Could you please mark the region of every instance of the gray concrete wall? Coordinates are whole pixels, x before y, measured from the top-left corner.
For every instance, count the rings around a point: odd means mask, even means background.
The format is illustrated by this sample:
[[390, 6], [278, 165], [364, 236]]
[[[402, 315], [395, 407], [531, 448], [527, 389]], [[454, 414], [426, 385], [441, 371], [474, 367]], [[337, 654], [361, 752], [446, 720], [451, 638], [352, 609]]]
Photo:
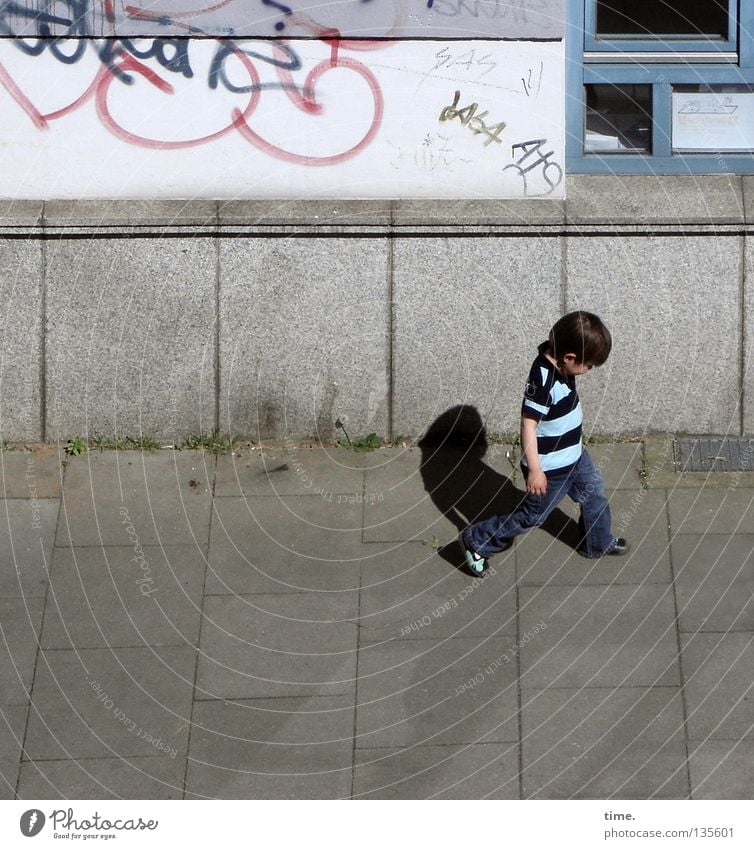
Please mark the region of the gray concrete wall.
[[566, 201], [350, 202], [0, 202], [0, 438], [14, 442], [65, 439], [73, 435], [151, 435], [170, 442], [215, 429], [259, 439], [337, 436], [334, 420], [346, 417], [350, 434], [419, 435], [444, 409], [463, 402], [478, 407], [492, 433], [517, 430], [521, 389], [537, 344], [561, 312], [579, 307], [600, 313], [614, 333], [614, 351], [606, 366], [580, 380], [589, 430], [601, 434], [660, 432], [754, 434], [753, 369], [754, 177], [568, 177]]

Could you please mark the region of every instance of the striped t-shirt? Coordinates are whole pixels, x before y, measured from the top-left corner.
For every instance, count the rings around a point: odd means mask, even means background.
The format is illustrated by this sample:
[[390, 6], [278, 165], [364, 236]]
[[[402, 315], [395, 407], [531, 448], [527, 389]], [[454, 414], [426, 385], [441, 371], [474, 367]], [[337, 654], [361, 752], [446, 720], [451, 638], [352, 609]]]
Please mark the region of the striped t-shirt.
[[[545, 342], [538, 347], [539, 354], [532, 365], [525, 391], [522, 407], [522, 416], [536, 420], [537, 448], [542, 468], [545, 473], [566, 470], [579, 461], [582, 451], [582, 411], [573, 376], [561, 374], [545, 355], [549, 344]], [[526, 459], [522, 456], [522, 464], [526, 466]]]

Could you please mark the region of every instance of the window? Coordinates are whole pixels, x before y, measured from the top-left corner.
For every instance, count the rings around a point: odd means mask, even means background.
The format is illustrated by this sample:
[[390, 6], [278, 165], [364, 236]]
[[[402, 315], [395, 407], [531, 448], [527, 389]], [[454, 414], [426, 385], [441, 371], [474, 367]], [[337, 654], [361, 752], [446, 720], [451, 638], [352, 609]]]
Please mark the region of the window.
[[597, 37], [630, 38], [642, 37], [651, 38], [664, 36], [678, 38], [689, 37], [711, 40], [728, 39], [729, 10], [727, 0], [649, 0], [596, 0], [596, 33]]
[[724, 171], [754, 174], [754, 0], [567, 0], [567, 169], [576, 173], [718, 173]]

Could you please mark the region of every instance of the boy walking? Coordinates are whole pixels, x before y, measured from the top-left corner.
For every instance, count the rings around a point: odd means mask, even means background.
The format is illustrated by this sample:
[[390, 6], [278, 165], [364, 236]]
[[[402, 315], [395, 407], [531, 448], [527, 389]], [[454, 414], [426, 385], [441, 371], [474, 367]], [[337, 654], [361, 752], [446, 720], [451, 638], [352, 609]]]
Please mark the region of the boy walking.
[[510, 547], [514, 537], [541, 524], [566, 495], [579, 504], [581, 509], [579, 524], [582, 539], [578, 552], [588, 558], [626, 554], [630, 547], [626, 540], [612, 535], [610, 511], [601, 475], [582, 445], [582, 410], [576, 389], [575, 378], [606, 362], [611, 350], [611, 335], [598, 316], [578, 310], [563, 316], [551, 329], [548, 340], [540, 345], [527, 382], [521, 412], [522, 469], [526, 483], [526, 495], [512, 513], [498, 516], [468, 526], [459, 536], [468, 569], [475, 575], [483, 574], [488, 566], [487, 558]]

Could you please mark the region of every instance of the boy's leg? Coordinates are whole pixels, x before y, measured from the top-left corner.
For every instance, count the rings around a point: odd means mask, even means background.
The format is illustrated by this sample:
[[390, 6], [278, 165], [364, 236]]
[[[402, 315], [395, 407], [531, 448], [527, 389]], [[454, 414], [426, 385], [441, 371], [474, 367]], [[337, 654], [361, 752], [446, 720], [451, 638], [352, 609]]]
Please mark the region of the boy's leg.
[[568, 494], [581, 508], [580, 526], [583, 536], [580, 553], [588, 557], [598, 557], [610, 551], [616, 541], [611, 529], [611, 514], [603, 480], [599, 471], [594, 465], [588, 453], [585, 449], [581, 457], [573, 471]]
[[463, 533], [464, 542], [475, 552], [483, 557], [488, 557], [509, 548], [514, 537], [542, 524], [568, 492], [570, 479], [568, 475], [554, 475], [549, 478], [546, 495], [534, 495], [527, 492], [512, 513], [495, 516], [483, 521], [470, 525]]

